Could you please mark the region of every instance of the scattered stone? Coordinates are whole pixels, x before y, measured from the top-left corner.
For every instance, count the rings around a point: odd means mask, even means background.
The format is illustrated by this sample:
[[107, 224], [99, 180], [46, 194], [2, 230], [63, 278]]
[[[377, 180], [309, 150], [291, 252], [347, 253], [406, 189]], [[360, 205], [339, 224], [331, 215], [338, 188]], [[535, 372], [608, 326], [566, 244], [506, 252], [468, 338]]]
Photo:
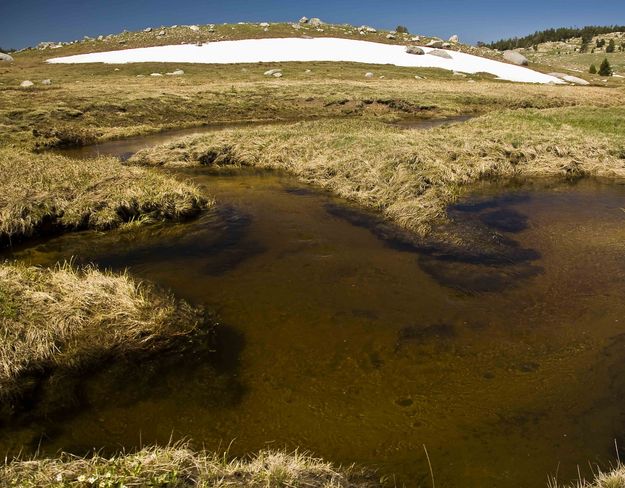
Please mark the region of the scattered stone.
[[188, 26], [189, 29], [195, 32], [196, 32], [200, 30], [199, 26], [195, 25], [192, 25]]
[[309, 69], [307, 69], [306, 68], [305, 73], [310, 73], [313, 71]]
[[28, 80], [25, 80], [20, 83], [20, 87], [25, 88], [29, 88], [35, 85], [34, 84], [32, 81]]
[[0, 52], [0, 63], [9, 63], [14, 61], [13, 57], [7, 54], [3, 53]]
[[164, 76], [160, 73], [151, 73], [150, 76], [155, 77], [161, 77]]
[[162, 31], [159, 31], [157, 35], [160, 37], [165, 36], [165, 34], [166, 34], [164, 30], [160, 30]]
[[120, 68], [115, 68], [114, 71], [120, 71]]
[[444, 43], [440, 40], [432, 40], [426, 44], [426, 47], [438, 48], [442, 48], [443, 44]]
[[503, 53], [504, 59], [514, 64], [522, 66], [526, 66], [530, 63], [527, 58], [521, 54], [515, 51], [508, 50]]
[[99, 35], [97, 38], [98, 41], [102, 41], [104, 40], [104, 36], [103, 35]]
[[467, 75], [464, 73], [459, 72], [455, 71], [453, 72], [453, 76], [466, 78]]
[[272, 76], [282, 71], [282, 69], [272, 69], [265, 72], [264, 73], [265, 76]]
[[166, 75], [171, 76], [181, 76], [185, 74], [185, 73], [183, 70], [179, 69], [169, 73], [166, 73]]
[[305, 24], [309, 23], [309, 19], [308, 18], [304, 16], [305, 17], [303, 17], [299, 20], [299, 24]]
[[266, 22], [262, 22], [258, 25], [260, 25], [260, 27], [269, 27], [270, 25], [270, 24]]
[[367, 72], [366, 74], [365, 72], [365, 77], [368, 78], [373, 78], [374, 76], [375, 75], [371, 72]]
[[276, 78], [281, 78], [283, 75], [283, 73], [279, 71], [274, 73], [273, 74], [272, 76]]
[[452, 59], [452, 56], [446, 51], [439, 49], [435, 49], [429, 52], [428, 53], [428, 54], [446, 59]]
[[386, 38], [389, 39], [396, 39], [396, 36], [393, 34], [389, 34], [391, 33], [387, 34]]
[[52, 83], [50, 79], [45, 79], [41, 82], [42, 84], [43, 85], [51, 85]]
[[453, 35], [449, 38], [449, 42], [452, 43], [458, 43], [459, 41], [459, 36], [457, 35]]
[[415, 75], [414, 78], [418, 80], [422, 80], [424, 78], [418, 75]]
[[319, 27], [324, 24], [323, 23], [319, 18], [311, 18], [307, 23], [313, 27]]
[[419, 42], [421, 41], [421, 37], [419, 36], [415, 36], [411, 38], [411, 41], [415, 42]]
[[174, 29], [178, 28], [178, 25], [172, 25], [171, 28]]
[[423, 55], [426, 53], [425, 52], [422, 48], [415, 46], [407, 46], [406, 49], [406, 53], [410, 54], [419, 55]]
[[292, 24], [292, 28], [297, 29], [295, 30], [299, 30], [301, 29], [301, 25], [299, 24]]
[[146, 29], [145, 27], [144, 32], [149, 33], [147, 32], [152, 32], [152, 28], [150, 27], [147, 28]]

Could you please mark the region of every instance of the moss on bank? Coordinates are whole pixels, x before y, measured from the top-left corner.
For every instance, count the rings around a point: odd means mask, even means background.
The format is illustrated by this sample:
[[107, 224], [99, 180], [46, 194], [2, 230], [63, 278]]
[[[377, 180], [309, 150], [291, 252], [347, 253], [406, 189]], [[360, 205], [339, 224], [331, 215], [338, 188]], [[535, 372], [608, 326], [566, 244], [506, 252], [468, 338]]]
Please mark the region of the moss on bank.
[[161, 486], [176, 487], [236, 487], [240, 488], [253, 487], [363, 488], [382, 487], [383, 483], [374, 476], [354, 467], [337, 468], [326, 462], [300, 453], [292, 453], [263, 451], [251, 458], [228, 461], [222, 457], [206, 452], [194, 452], [185, 447], [174, 447], [158, 448], [145, 448], [137, 453], [108, 458], [96, 455], [89, 458], [78, 458], [67, 455], [54, 459], [41, 459], [8, 462], [0, 468], [0, 485], [10, 487], [81, 487]]
[[57, 370], [75, 370], [108, 357], [150, 351], [178, 336], [188, 334], [200, 327], [204, 319], [202, 311], [148, 286], [136, 282], [127, 275], [102, 272], [92, 267], [77, 270], [68, 265], [45, 269], [17, 264], [5, 263], [0, 265], [0, 376], [0, 400], [6, 400], [36, 386], [44, 372], [51, 373]]
[[590, 175], [625, 178], [625, 108], [602, 109], [577, 107], [560, 109], [504, 111], [483, 116], [463, 124], [423, 132], [406, 130], [379, 122], [363, 120], [326, 120], [276, 126], [238, 128], [187, 138], [138, 152], [129, 162], [149, 166], [242, 165], [287, 170], [307, 182], [315, 184], [360, 204], [382, 211], [386, 217], [406, 228], [424, 234], [434, 222], [444, 217], [446, 206], [457, 198], [465, 188], [480, 180], [519, 177], [557, 177], [568, 178]]
[[101, 158], [85, 162], [50, 154], [38, 155], [19, 150], [6, 148], [0, 150], [0, 246], [28, 237], [60, 230], [105, 229], [116, 227], [125, 222], [184, 218], [195, 214], [210, 203], [194, 185], [180, 182], [171, 177], [152, 171], [124, 166], [115, 158]]

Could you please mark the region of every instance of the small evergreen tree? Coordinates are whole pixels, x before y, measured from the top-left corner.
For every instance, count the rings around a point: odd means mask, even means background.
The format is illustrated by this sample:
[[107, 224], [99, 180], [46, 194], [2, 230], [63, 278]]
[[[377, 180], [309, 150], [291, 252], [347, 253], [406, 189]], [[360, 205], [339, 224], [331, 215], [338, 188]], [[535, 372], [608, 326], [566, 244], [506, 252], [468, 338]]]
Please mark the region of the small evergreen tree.
[[406, 27], [402, 25], [398, 25], [395, 30], [396, 30], [397, 33], [405, 33], [407, 34], [409, 32], [407, 27]]
[[590, 68], [589, 69], [589, 73], [594, 74], [598, 73], [597, 72], [597, 69], [595, 65], [596, 64], [591, 64]]
[[607, 58], [605, 58], [603, 62], [601, 64], [598, 73], [602, 76], [612, 76], [613, 73], [612, 68]]
[[614, 39], [610, 39], [610, 40], [606, 49], [606, 53], [613, 53], [615, 50], [615, 43]]

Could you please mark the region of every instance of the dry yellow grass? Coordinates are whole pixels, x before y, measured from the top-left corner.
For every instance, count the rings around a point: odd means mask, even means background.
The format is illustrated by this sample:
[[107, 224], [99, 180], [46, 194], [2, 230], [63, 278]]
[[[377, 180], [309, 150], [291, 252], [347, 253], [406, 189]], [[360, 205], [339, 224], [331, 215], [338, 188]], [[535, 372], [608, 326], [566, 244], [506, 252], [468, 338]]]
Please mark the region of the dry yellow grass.
[[549, 488], [625, 488], [625, 466], [618, 464], [615, 468], [608, 471], [603, 471], [599, 470], [593, 479], [589, 481], [585, 480], [579, 480], [571, 484], [562, 485], [555, 480], [551, 480], [549, 484]]
[[337, 468], [327, 462], [298, 452], [288, 453], [281, 451], [263, 451], [249, 458], [230, 461], [208, 452], [194, 452], [184, 446], [145, 448], [137, 453], [108, 458], [96, 455], [89, 458], [79, 458], [64, 454], [55, 459], [15, 460], [0, 467], [0, 485], [8, 487], [39, 488], [48, 487], [62, 488], [69, 487], [131, 487], [148, 486], [224, 488], [290, 488], [294, 487], [319, 488], [374, 488], [383, 486], [383, 482], [355, 467]]
[[194, 331], [203, 321], [202, 311], [142, 284], [133, 281], [128, 275], [101, 272], [91, 266], [77, 270], [66, 264], [52, 269], [44, 269], [17, 264], [3, 263], [0, 267], [0, 399], [5, 400], [28, 388], [33, 379], [35, 383], [42, 372], [60, 369], [75, 369], [106, 357], [149, 350], [174, 337]]
[[325, 188], [340, 196], [383, 212], [386, 217], [411, 230], [426, 234], [432, 223], [444, 217], [446, 205], [454, 201], [463, 190], [479, 180], [518, 177], [575, 177], [589, 175], [625, 178], [625, 109], [575, 108], [571, 109], [503, 111], [478, 118], [467, 123], [425, 132], [408, 131], [383, 123], [364, 120], [323, 121], [305, 122], [289, 125], [235, 129], [183, 139], [161, 146], [140, 151], [130, 161], [135, 164], [158, 166], [221, 165], [245, 165], [289, 171], [305, 181]]
[[154, 172], [124, 166], [114, 158], [101, 158], [87, 163], [55, 155], [38, 155], [19, 150], [5, 148], [0, 150], [0, 245], [6, 245], [15, 240], [46, 232], [89, 228], [102, 229], [112, 228], [131, 220], [162, 219], [179, 219], [193, 215], [210, 203], [193, 185], [180, 182], [171, 177]]

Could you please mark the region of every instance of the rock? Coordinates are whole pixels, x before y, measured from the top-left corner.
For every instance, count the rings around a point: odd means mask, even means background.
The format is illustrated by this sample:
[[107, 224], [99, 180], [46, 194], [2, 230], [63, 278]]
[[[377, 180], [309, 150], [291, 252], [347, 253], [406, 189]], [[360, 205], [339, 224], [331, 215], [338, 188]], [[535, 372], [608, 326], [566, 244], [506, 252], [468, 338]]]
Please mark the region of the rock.
[[508, 50], [503, 53], [504, 59], [514, 64], [522, 66], [526, 66], [530, 63], [527, 58], [521, 54], [515, 51]]
[[281, 69], [272, 69], [265, 72], [264, 73], [265, 76], [272, 76], [282, 71]]
[[309, 23], [309, 19], [308, 18], [304, 16], [305, 17], [303, 17], [299, 20], [299, 24], [305, 24]]
[[150, 32], [152, 32], [152, 28], [150, 27], [146, 28], [143, 31], [147, 33]]
[[377, 29], [374, 28], [369, 26], [363, 25], [358, 29], [364, 33], [377, 33]]
[[459, 41], [459, 36], [457, 35], [453, 35], [449, 38], [449, 42], [452, 43], [458, 43]]
[[50, 79], [45, 79], [41, 82], [42, 84], [43, 85], [51, 85], [52, 83]]
[[267, 32], [270, 30], [268, 29], [270, 28], [267, 27], [263, 28], [264, 33], [265, 32]]
[[164, 76], [160, 73], [151, 73], [150, 76], [155, 77], [161, 77]]
[[373, 78], [374, 76], [375, 75], [371, 72], [367, 72], [366, 74], [365, 72], [365, 77], [368, 78]]
[[281, 78], [283, 76], [282, 72], [279, 71], [274, 73], [273, 74], [272, 76], [276, 78]]
[[295, 30], [299, 30], [301, 29], [301, 25], [299, 24], [292, 24], [292, 28], [297, 29]]
[[411, 41], [415, 42], [419, 42], [421, 41], [421, 37], [419, 36], [415, 36], [411, 38]]
[[20, 83], [20, 87], [25, 88], [29, 88], [33, 86], [34, 86], [34, 84], [33, 82], [29, 80], [26, 80]]
[[174, 29], [178, 28], [178, 25], [172, 25], [171, 28]]
[[98, 41], [102, 41], [104, 40], [104, 36], [103, 35], [99, 35], [97, 38]]
[[390, 33], [385, 37], [388, 39], [396, 39], [396, 36], [394, 34], [390, 34]]
[[418, 80], [422, 80], [424, 78], [418, 75], [415, 75], [414, 78]]
[[195, 32], [196, 32], [200, 30], [199, 26], [195, 25], [192, 25], [188, 26], [189, 29]]
[[310, 73], [313, 71], [309, 69], [307, 69], [306, 68], [305, 73]]
[[439, 57], [446, 59], [452, 59], [452, 56], [446, 51], [439, 49], [435, 49], [433, 50], [428, 52], [427, 54]]
[[270, 24], [266, 22], [262, 22], [258, 25], [260, 25], [260, 27], [269, 27], [270, 25]]
[[166, 73], [166, 75], [171, 76], [181, 76], [185, 74], [185, 73], [183, 70], [179, 69], [169, 73]]
[[447, 42], [448, 43], [443, 43], [442, 47], [443, 49], [447, 49], [451, 47], [451, 44]]
[[442, 48], [443, 44], [444, 43], [440, 40], [432, 40], [426, 44], [426, 47], [438, 48]]
[[162, 31], [159, 31], [157, 35], [160, 37], [165, 36], [165, 34], [166, 34], [164, 30], [160, 30]]
[[406, 49], [406, 53], [410, 54], [419, 55], [424, 55], [425, 53], [425, 51], [421, 48], [417, 46], [407, 46]]
[[0, 63], [9, 63], [14, 61], [13, 57], [7, 54], [3, 53], [0, 52]]
[[453, 76], [460, 77], [465, 77], [468, 76], [464, 73], [459, 72], [455, 71], [453, 72]]
[[308, 24], [314, 27], [319, 27], [324, 24], [323, 23], [319, 18], [311, 18], [308, 22]]

